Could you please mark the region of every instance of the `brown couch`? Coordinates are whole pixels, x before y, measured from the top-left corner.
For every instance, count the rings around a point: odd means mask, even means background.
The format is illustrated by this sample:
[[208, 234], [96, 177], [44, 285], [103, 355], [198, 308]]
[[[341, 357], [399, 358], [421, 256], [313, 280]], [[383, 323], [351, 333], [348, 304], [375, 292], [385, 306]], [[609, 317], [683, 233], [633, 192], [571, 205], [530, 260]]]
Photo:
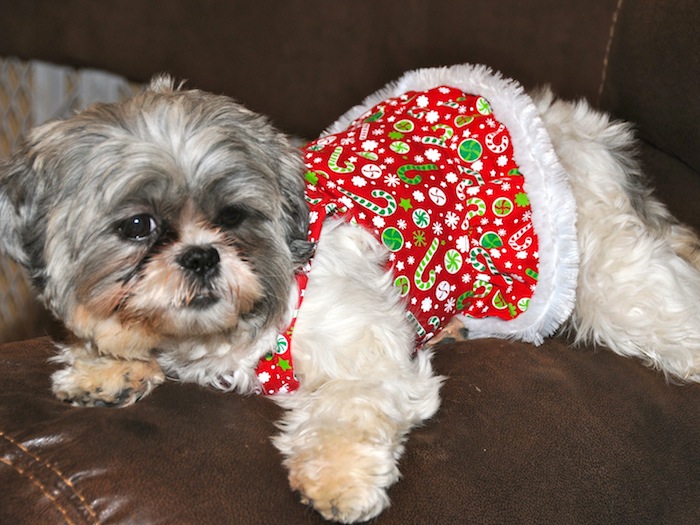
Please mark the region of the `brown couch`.
[[[408, 68], [464, 62], [485, 63], [530, 87], [547, 82], [565, 97], [581, 97], [638, 125], [644, 167], [658, 186], [658, 194], [681, 219], [700, 228], [700, 4], [695, 0], [474, 0], [452, 1], [402, 0], [304, 1], [126, 0], [0, 1], [0, 55], [109, 70], [139, 82], [164, 69], [189, 80], [189, 85], [229, 94], [264, 114], [288, 132], [312, 138], [349, 107]], [[644, 523], [688, 524], [700, 522], [700, 385], [674, 386], [636, 360], [621, 358], [602, 348], [570, 348], [562, 336], [537, 347], [495, 339], [442, 346], [434, 362], [438, 371], [448, 377], [439, 414], [411, 435], [401, 466], [404, 478], [390, 490], [393, 506], [376, 520], [376, 524]], [[0, 346], [0, 524], [75, 523], [230, 523], [251, 524], [323, 522], [289, 490], [279, 456], [269, 441], [281, 410], [267, 399], [219, 393], [192, 385], [165, 384], [137, 405], [124, 409], [78, 409], [55, 400], [50, 393], [52, 343], [46, 337]]]

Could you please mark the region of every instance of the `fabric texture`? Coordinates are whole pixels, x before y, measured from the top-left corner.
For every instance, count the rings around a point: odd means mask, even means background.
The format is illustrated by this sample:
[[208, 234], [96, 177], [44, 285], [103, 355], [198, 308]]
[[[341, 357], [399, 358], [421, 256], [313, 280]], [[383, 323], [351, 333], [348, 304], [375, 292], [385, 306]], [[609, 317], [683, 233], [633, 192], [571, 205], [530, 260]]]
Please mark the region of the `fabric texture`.
[[[363, 105], [352, 109], [317, 140], [303, 148], [307, 171], [306, 197], [310, 207], [310, 241], [318, 242], [325, 219], [335, 216], [371, 231], [390, 252], [389, 261], [397, 287], [407, 303], [409, 318], [415, 327], [418, 346], [430, 339], [454, 316], [459, 316], [473, 333], [480, 336], [514, 337], [538, 344], [557, 329], [570, 314], [575, 296], [578, 257], [575, 227], [575, 202], [547, 135], [531, 102], [519, 85], [482, 66], [463, 65], [437, 70], [416, 70], [368, 98]], [[257, 371], [264, 394], [276, 394], [294, 390], [299, 385], [293, 370], [293, 328], [289, 327], [278, 340], [277, 348], [262, 360]]]

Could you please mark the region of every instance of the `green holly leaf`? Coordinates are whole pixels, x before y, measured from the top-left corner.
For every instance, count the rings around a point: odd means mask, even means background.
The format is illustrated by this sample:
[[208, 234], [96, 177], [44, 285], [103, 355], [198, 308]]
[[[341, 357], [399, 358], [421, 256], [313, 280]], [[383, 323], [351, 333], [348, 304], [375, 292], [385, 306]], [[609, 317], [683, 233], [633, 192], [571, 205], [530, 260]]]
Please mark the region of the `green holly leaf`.
[[388, 137], [392, 139], [393, 140], [399, 140], [403, 138], [404, 136], [404, 134], [400, 132], [396, 131], [391, 131], [393, 132], [388, 133]]

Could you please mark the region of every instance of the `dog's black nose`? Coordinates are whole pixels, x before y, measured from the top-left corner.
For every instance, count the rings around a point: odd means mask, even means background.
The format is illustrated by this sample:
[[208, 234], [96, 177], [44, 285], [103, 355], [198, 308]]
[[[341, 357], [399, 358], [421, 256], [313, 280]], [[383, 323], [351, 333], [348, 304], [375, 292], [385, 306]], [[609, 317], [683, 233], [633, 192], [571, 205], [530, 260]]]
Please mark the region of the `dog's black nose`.
[[215, 269], [220, 261], [220, 257], [216, 248], [212, 247], [193, 246], [189, 248], [180, 255], [177, 262], [184, 268], [203, 276], [208, 274]]

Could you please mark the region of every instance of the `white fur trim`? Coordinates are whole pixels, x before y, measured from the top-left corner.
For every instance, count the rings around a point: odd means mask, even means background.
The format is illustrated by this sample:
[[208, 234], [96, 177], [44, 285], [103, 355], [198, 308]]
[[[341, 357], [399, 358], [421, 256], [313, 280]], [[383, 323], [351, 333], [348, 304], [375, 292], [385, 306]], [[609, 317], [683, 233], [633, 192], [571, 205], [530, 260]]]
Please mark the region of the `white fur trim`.
[[369, 109], [385, 99], [398, 96], [408, 91], [422, 91], [445, 85], [458, 88], [469, 94], [484, 96], [488, 100], [497, 119], [506, 125], [513, 141], [514, 157], [525, 178], [525, 187], [531, 203], [533, 221], [539, 244], [539, 280], [528, 310], [512, 320], [462, 318], [472, 337], [490, 337], [515, 338], [539, 344], [548, 336], [553, 334], [570, 315], [574, 305], [579, 260], [576, 233], [576, 210], [575, 201], [564, 170], [559, 162], [546, 129], [532, 100], [515, 80], [508, 79], [484, 66], [467, 64], [443, 68], [434, 68], [412, 71], [368, 97], [362, 104], [351, 109], [325, 131], [324, 135], [338, 133]]

